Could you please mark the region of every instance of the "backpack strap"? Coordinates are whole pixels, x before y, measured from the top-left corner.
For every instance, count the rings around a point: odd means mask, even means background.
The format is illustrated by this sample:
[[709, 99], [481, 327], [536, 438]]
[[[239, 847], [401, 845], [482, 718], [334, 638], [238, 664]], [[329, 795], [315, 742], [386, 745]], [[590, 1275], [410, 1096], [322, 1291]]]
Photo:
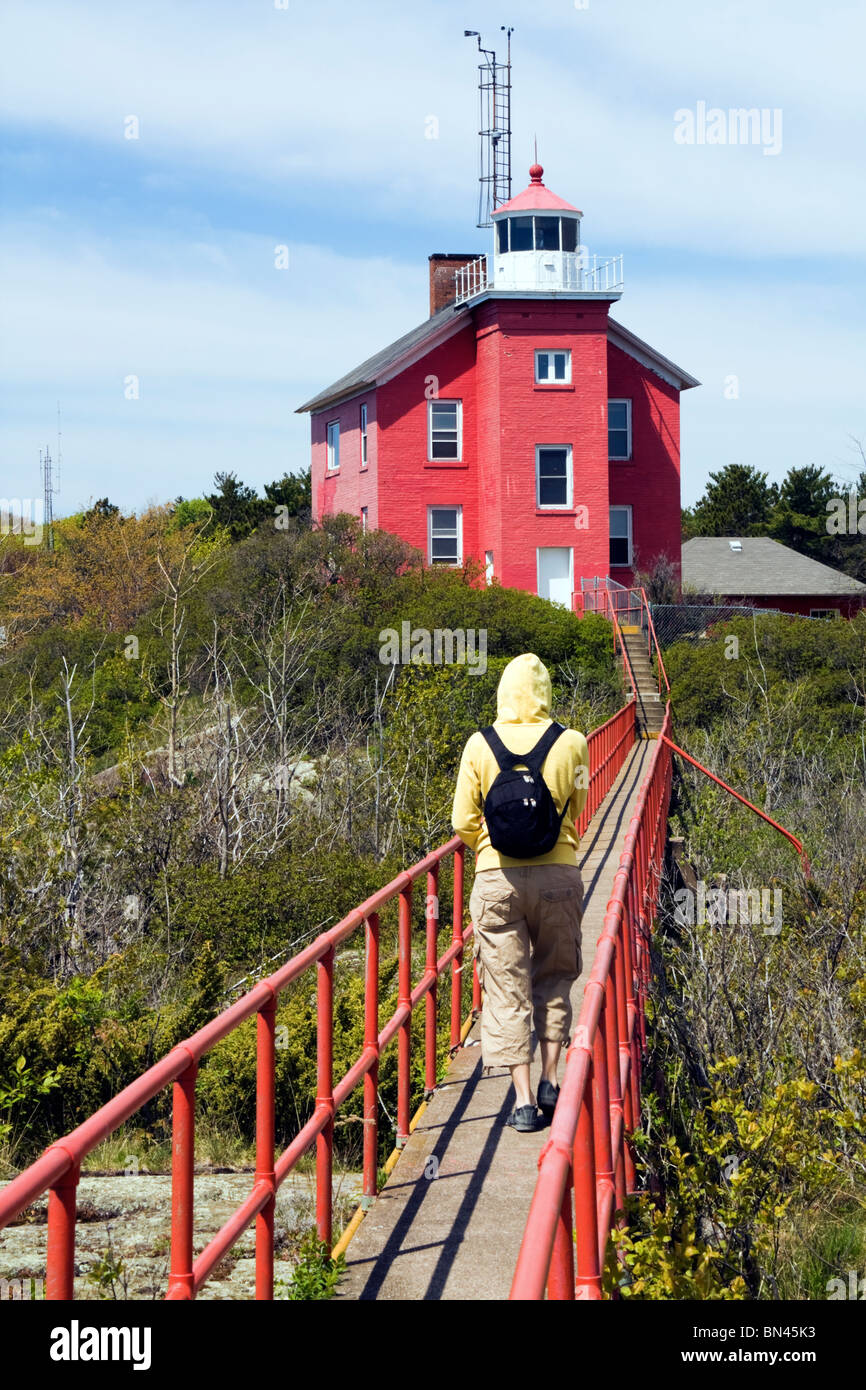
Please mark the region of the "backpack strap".
[[551, 748], [565, 730], [561, 724], [553, 722], [534, 747], [526, 754], [514, 754], [506, 747], [493, 726], [487, 726], [480, 731], [490, 747], [501, 771], [511, 770], [517, 765], [525, 765], [537, 776], [540, 772], [543, 764]]
[[[563, 726], [554, 721], [525, 759], [533, 774], [540, 776], [542, 767], [550, 750], [565, 730]], [[558, 824], [561, 825], [571, 800], [571, 794], [567, 794], [561, 811], [558, 812]], [[555, 800], [551, 792], [551, 798], [554, 802], [554, 809], [556, 809]]]
[[534, 774], [540, 773], [544, 762], [551, 749], [560, 736], [565, 732], [564, 726], [554, 721], [542, 736], [534, 747], [523, 759]]
[[512, 770], [516, 764], [526, 762], [526, 755], [517, 755], [510, 752], [506, 747], [493, 726], [488, 726], [479, 730], [490, 747], [496, 760], [500, 771]]

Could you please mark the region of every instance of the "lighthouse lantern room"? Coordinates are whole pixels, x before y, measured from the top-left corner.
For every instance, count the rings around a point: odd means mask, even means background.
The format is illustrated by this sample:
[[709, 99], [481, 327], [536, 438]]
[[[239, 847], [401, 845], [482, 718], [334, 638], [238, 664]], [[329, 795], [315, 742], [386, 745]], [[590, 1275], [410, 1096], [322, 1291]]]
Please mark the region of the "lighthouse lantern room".
[[530, 184], [524, 191], [494, 210], [494, 279], [497, 290], [541, 291], [581, 289], [584, 258], [580, 249], [580, 229], [582, 212], [543, 185], [543, 168], [535, 163], [530, 169]]

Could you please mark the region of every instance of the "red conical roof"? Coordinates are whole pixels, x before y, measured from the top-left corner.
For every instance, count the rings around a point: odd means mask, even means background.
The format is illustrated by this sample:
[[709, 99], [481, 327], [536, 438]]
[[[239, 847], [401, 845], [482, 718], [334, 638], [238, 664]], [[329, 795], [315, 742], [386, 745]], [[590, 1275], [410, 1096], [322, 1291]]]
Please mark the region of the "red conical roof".
[[543, 168], [538, 164], [533, 164], [529, 171], [531, 181], [527, 188], [507, 202], [497, 207], [492, 214], [494, 218], [503, 213], [541, 211], [568, 212], [583, 216], [581, 211], [548, 189], [542, 182]]

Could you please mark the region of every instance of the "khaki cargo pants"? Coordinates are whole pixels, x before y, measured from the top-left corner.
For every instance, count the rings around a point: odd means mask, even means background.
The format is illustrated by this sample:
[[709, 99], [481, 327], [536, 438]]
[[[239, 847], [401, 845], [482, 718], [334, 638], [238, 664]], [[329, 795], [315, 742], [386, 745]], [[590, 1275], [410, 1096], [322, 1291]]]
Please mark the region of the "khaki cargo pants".
[[542, 865], [478, 871], [468, 905], [474, 927], [475, 951], [484, 998], [481, 1019], [482, 1058], [484, 1066], [512, 1066], [530, 1062], [532, 1022], [539, 1040], [568, 1042], [572, 1019], [570, 989], [582, 968], [581, 933], [584, 891], [580, 870], [576, 865]]

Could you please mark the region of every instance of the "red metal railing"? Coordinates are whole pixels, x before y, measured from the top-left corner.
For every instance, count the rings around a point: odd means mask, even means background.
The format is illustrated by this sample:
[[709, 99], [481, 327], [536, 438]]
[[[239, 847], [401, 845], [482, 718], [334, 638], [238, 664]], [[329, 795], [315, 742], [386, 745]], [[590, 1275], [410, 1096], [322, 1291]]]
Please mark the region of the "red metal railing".
[[802, 841], [724, 781], [680, 747], [672, 742], [669, 737], [662, 735], [668, 747], [717, 784], [769, 824], [787, 839], [795, 848], [801, 859], [801, 866], [806, 877], [810, 876], [810, 863]]
[[[463, 951], [473, 927], [463, 928], [463, 885], [465, 846], [456, 836], [389, 883], [198, 1032], [180, 1044], [69, 1135], [55, 1143], [0, 1193], [0, 1228], [48, 1189], [46, 1298], [72, 1299], [77, 1186], [83, 1157], [167, 1085], [173, 1083], [172, 1222], [168, 1299], [192, 1299], [219, 1261], [252, 1222], [256, 1221], [256, 1299], [273, 1298], [273, 1222], [276, 1191], [303, 1154], [316, 1142], [317, 1234], [330, 1246], [332, 1233], [332, 1166], [334, 1114], [359, 1084], [364, 1086], [363, 1191], [368, 1198], [376, 1195], [378, 1132], [378, 1062], [382, 1051], [396, 1035], [398, 1042], [397, 1145], [407, 1139], [410, 1125], [410, 1047], [412, 1010], [425, 999], [425, 1085], [431, 1091], [436, 1085], [436, 1001], [438, 980], [451, 965], [451, 1044], [457, 1046], [461, 1038], [461, 975]], [[254, 1014], [257, 1018], [256, 1166], [252, 1191], [197, 1259], [193, 1259], [193, 1202], [195, 1087], [199, 1061], [222, 1039]], [[318, 978], [317, 1029], [317, 1089], [314, 1114], [276, 1162], [274, 1123], [276, 1003], [281, 991], [315, 964]], [[361, 1056], [335, 1087], [333, 1075], [333, 987], [335, 948], [363, 924], [365, 931], [365, 1041]], [[396, 896], [399, 900], [398, 935], [398, 1007], [383, 1029], [379, 1031], [379, 910]], [[413, 883], [426, 875], [426, 971], [413, 989], [411, 981], [411, 924]], [[447, 951], [437, 959], [439, 870], [441, 862], [454, 855], [452, 941]], [[473, 1007], [481, 1006], [476, 977], [473, 992]]]
[[[0, 1229], [48, 1189], [46, 1298], [73, 1299], [77, 1186], [85, 1156], [170, 1083], [173, 1087], [171, 1252], [167, 1299], [193, 1299], [215, 1267], [254, 1220], [256, 1224], [256, 1299], [273, 1298], [274, 1208], [278, 1187], [315, 1142], [317, 1227], [320, 1240], [332, 1245], [332, 1171], [334, 1115], [354, 1090], [363, 1084], [363, 1193], [368, 1202], [377, 1194], [378, 1070], [380, 1054], [396, 1036], [398, 1054], [397, 1146], [404, 1144], [410, 1130], [410, 1060], [412, 1012], [425, 1001], [425, 1089], [436, 1087], [436, 1033], [438, 981], [451, 965], [450, 1042], [458, 1047], [469, 1024], [460, 1027], [463, 951], [474, 927], [463, 927], [465, 846], [456, 836], [398, 876], [190, 1038], [182, 1042], [71, 1133], [50, 1146], [40, 1158], [0, 1191]], [[257, 1019], [256, 1160], [252, 1191], [199, 1256], [194, 1259], [193, 1240], [196, 1079], [200, 1060], [239, 1025], [255, 1015]], [[317, 1088], [314, 1113], [277, 1160], [275, 1152], [275, 1016], [279, 993], [314, 965], [317, 973]], [[365, 935], [365, 1028], [362, 1054], [336, 1086], [333, 1075], [334, 950], [363, 924]], [[619, 773], [635, 735], [634, 699], [588, 736], [590, 775], [587, 803], [577, 828], [581, 834]], [[398, 897], [398, 1004], [389, 1021], [379, 1030], [379, 911]], [[411, 965], [412, 884], [426, 876], [426, 949], [424, 974], [413, 988]], [[438, 877], [442, 862], [454, 856], [453, 914], [450, 947], [438, 958]], [[477, 976], [473, 979], [473, 1012], [481, 1006]]]
[[617, 1210], [623, 1207], [626, 1193], [635, 1188], [635, 1168], [629, 1140], [640, 1116], [640, 1060], [645, 1047], [645, 1003], [650, 980], [649, 934], [657, 901], [671, 787], [671, 753], [665, 736], [671, 731], [671, 716], [668, 704], [661, 737], [656, 744], [626, 837], [578, 1022], [567, 1054], [565, 1074], [549, 1137], [539, 1160], [539, 1173], [510, 1295], [515, 1300], [555, 1299], [600, 1299], [604, 1253]]
[[668, 695], [670, 695], [670, 687], [651, 613], [651, 607], [644, 590], [642, 586], [640, 590], [642, 606], [642, 611], [645, 615], [647, 626], [647, 645], [648, 653], [651, 658], [654, 650], [656, 656], [658, 676], [658, 688], [660, 694], [663, 682]]
[[[646, 631], [648, 655], [656, 657], [659, 695], [664, 684], [666, 692], [670, 694], [670, 687], [652, 617], [650, 603], [643, 587], [626, 588], [597, 580], [595, 589], [589, 588], [586, 593], [574, 591], [572, 607], [582, 616], [588, 612], [595, 612], [609, 618], [613, 624], [615, 637], [614, 650], [617, 651], [617, 640], [624, 646], [618, 620], [621, 616], [627, 623], [632, 621]], [[628, 665], [628, 674], [634, 683], [630, 665]]]
[[635, 739], [635, 721], [636, 703], [633, 697], [607, 722], [590, 733], [587, 738], [590, 764], [590, 773], [587, 800], [576, 827], [578, 836], [582, 836], [591, 820], [616, 778]]

